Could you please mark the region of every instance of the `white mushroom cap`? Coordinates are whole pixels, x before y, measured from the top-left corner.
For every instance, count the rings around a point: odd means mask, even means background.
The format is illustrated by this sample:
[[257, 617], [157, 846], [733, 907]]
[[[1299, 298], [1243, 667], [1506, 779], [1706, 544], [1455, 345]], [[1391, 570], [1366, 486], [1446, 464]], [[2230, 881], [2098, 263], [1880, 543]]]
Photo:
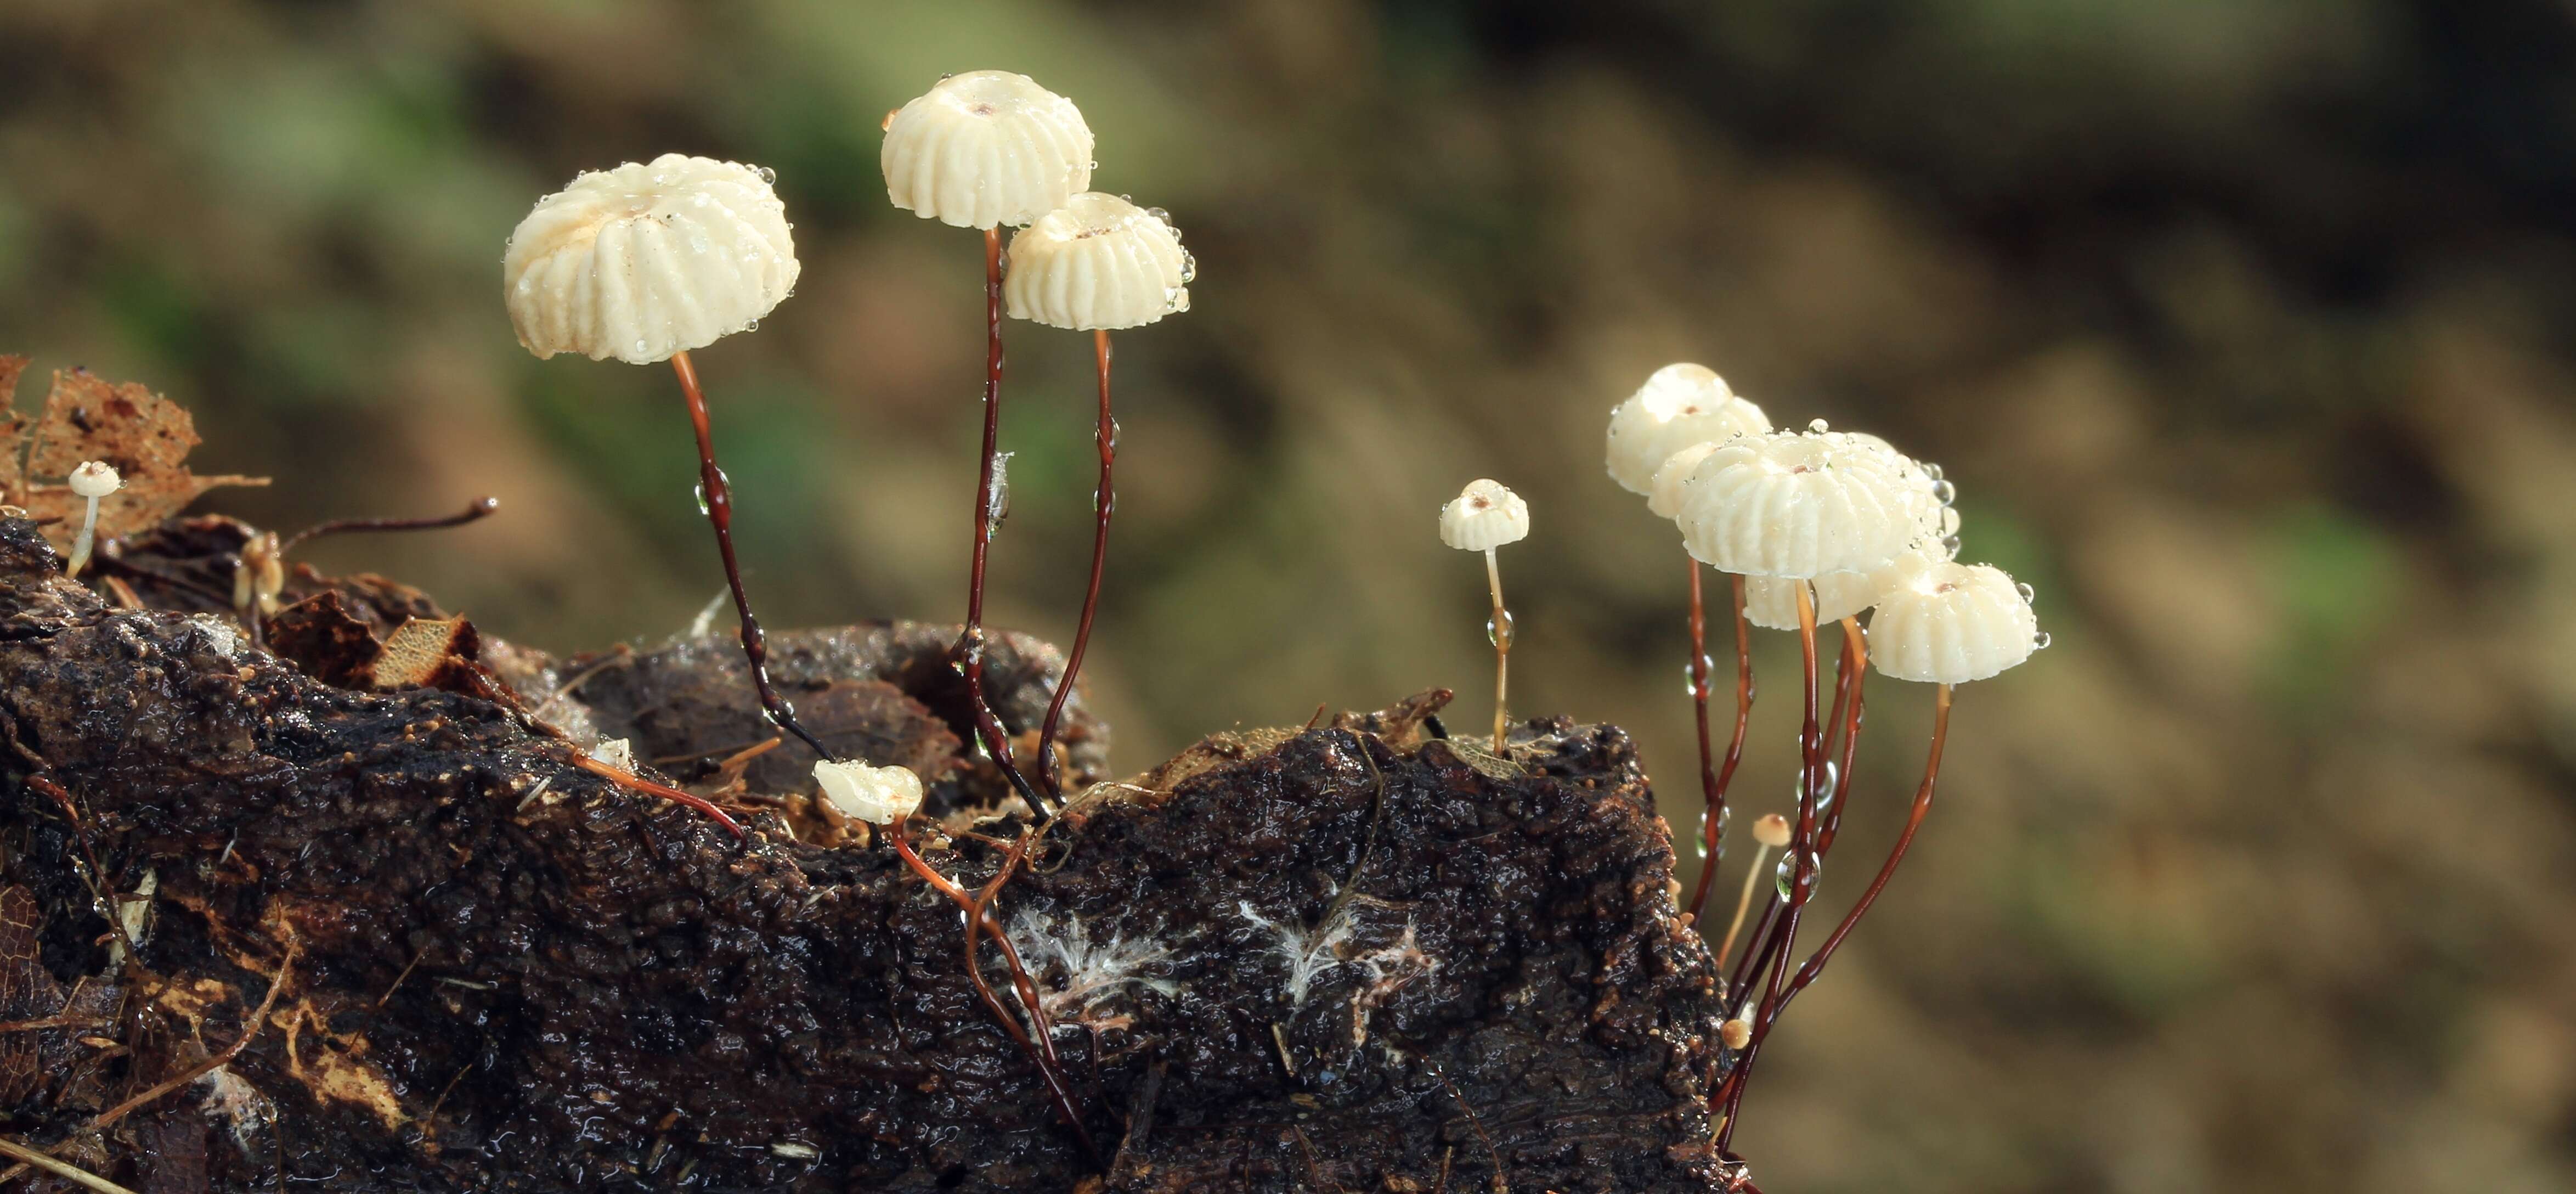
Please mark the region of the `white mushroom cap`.
[[1722, 445], [1719, 441], [1704, 441], [1680, 449], [1667, 458], [1651, 475], [1648, 493], [1648, 505], [1650, 512], [1661, 518], [1674, 518], [1677, 514], [1687, 481], [1700, 462]]
[[1122, 197], [1085, 191], [1012, 237], [1005, 290], [1010, 316], [1070, 330], [1138, 328], [1189, 308], [1188, 283], [1195, 277], [1196, 261], [1181, 246], [1179, 233], [1160, 210], [1140, 208]]
[[1738, 435], [1770, 432], [1771, 424], [1759, 405], [1735, 396], [1716, 373], [1699, 364], [1677, 363], [1658, 369], [1634, 395], [1613, 410], [1607, 433], [1607, 468], [1614, 480], [1631, 492], [1652, 495], [1654, 472], [1677, 450], [1702, 442], [1722, 442]]
[[823, 760], [816, 762], [813, 774], [831, 808], [847, 817], [883, 826], [914, 813], [922, 801], [923, 785], [914, 771], [898, 766], [872, 766], [864, 763]]
[[1955, 556], [1961, 519], [1953, 504], [1956, 489], [1942, 475], [1938, 466], [1920, 462], [1896, 449], [1891, 443], [1873, 433], [1847, 433], [1847, 438], [1857, 445], [1884, 453], [1895, 465], [1900, 485], [1912, 495], [1917, 507], [1918, 532], [1912, 547], [1928, 556], [1946, 560]]
[[948, 76], [888, 117], [880, 161], [892, 204], [953, 226], [984, 229], [1028, 224], [1087, 189], [1093, 165], [1094, 138], [1075, 105], [1023, 75], [987, 69]]
[[[1824, 626], [1857, 614], [1873, 605], [1880, 590], [1873, 575], [1856, 572], [1832, 572], [1813, 578], [1815, 589], [1815, 623]], [[1795, 631], [1799, 629], [1794, 585], [1805, 582], [1789, 578], [1753, 576], [1746, 578], [1746, 618], [1754, 625], [1770, 629]]]
[[81, 464], [68, 475], [68, 487], [76, 496], [87, 499], [100, 499], [117, 492], [121, 487], [121, 477], [116, 469], [102, 461], [89, 461]]
[[504, 260], [504, 298], [520, 341], [541, 359], [562, 351], [641, 364], [659, 361], [750, 327], [791, 294], [800, 270], [782, 203], [771, 187], [771, 173], [740, 164], [668, 153], [647, 164], [630, 163], [577, 176], [565, 189], [542, 199], [512, 234]]
[[1888, 456], [1833, 433], [1772, 433], [1735, 439], [1704, 458], [1686, 481], [1677, 519], [1690, 555], [1722, 571], [1751, 576], [1812, 578], [1839, 571], [1869, 572], [1885, 566], [1912, 542], [1918, 521], [1912, 496], [1900, 485]]
[[1469, 551], [1483, 551], [1524, 539], [1530, 527], [1527, 503], [1514, 492], [1490, 478], [1471, 481], [1456, 498], [1441, 508], [1439, 519], [1440, 538], [1449, 547]]
[[1752, 833], [1757, 843], [1773, 848], [1780, 848], [1788, 845], [1792, 837], [1792, 826], [1786, 817], [1778, 813], [1770, 813], [1759, 818], [1754, 822]]
[[1872, 662], [1881, 673], [1899, 679], [1955, 685], [1991, 677], [2028, 659], [2040, 640], [2034, 612], [2009, 575], [1991, 566], [1927, 561], [1894, 570], [1889, 587], [1881, 594], [1870, 628]]

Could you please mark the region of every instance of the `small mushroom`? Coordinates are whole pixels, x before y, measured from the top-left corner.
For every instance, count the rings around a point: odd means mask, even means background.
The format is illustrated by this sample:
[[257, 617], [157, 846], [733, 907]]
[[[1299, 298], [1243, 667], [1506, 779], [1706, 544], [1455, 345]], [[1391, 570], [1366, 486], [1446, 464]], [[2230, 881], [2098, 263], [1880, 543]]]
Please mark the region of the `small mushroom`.
[[100, 500], [121, 489], [122, 481], [117, 470], [103, 461], [83, 462], [71, 472], [67, 480], [68, 489], [85, 501], [84, 518], [65, 569], [67, 576], [77, 577], [92, 556]]
[[[1737, 907], [1715, 958], [1722, 964], [1731, 954], [1748, 912], [1752, 895], [1763, 872], [1763, 865], [1770, 851], [1786, 847], [1792, 838], [1792, 826], [1787, 818], [1776, 812], [1757, 819], [1752, 828], [1756, 851], [1749, 864]], [[1741, 1042], [1736, 1042], [1729, 1047], [1742, 1048]]]
[[542, 360], [561, 352], [641, 364], [671, 362], [695, 433], [700, 469], [699, 502], [713, 530], [740, 624], [740, 638], [760, 700], [769, 718], [828, 759], [830, 752], [800, 725], [767, 676], [765, 638], [747, 598], [732, 540], [733, 496], [714, 449], [707, 406], [689, 352], [735, 332], [750, 330], [792, 292], [801, 269], [771, 171], [701, 157], [665, 153], [651, 162], [580, 174], [565, 189], [542, 198], [511, 235], [504, 260], [504, 299], [521, 343]]
[[2025, 661], [2043, 642], [2028, 595], [2005, 572], [1991, 566], [1927, 561], [1893, 571], [1871, 624], [1872, 660], [1877, 670], [1895, 679], [1951, 685], [1986, 679]]
[[886, 117], [880, 163], [891, 203], [918, 216], [984, 232], [987, 342], [981, 458], [971, 532], [968, 597], [965, 624], [955, 651], [977, 736], [1005, 778], [1034, 809], [1046, 804], [1016, 766], [1009, 735], [984, 698], [985, 640], [983, 609], [987, 559], [996, 519], [1002, 372], [1003, 246], [999, 227], [1024, 225], [1060, 208], [1088, 186], [1093, 164], [1093, 137], [1075, 104], [1023, 75], [992, 69], [949, 75]]
[[1087, 187], [1093, 166], [1094, 138], [1076, 105], [1024, 75], [998, 70], [978, 70], [948, 76], [888, 116], [880, 158], [890, 200], [895, 207], [960, 228], [991, 229], [1001, 225], [1022, 226], [1058, 208]]
[[865, 763], [824, 760], [815, 765], [813, 774], [827, 804], [840, 815], [878, 825], [889, 825], [911, 815], [920, 806], [924, 788], [917, 774], [901, 766], [873, 766]]
[[1109, 529], [1115, 504], [1114, 467], [1117, 425], [1112, 412], [1110, 331], [1143, 326], [1187, 309], [1196, 262], [1180, 245], [1180, 235], [1160, 210], [1140, 208], [1121, 197], [1087, 191], [1013, 236], [1009, 248], [1005, 292], [1011, 316], [1059, 328], [1092, 332], [1098, 377], [1098, 418], [1095, 435], [1100, 468], [1095, 493], [1095, 532], [1089, 580], [1076, 634], [1041, 728], [1037, 749], [1040, 776], [1052, 795], [1061, 798], [1060, 764], [1053, 747], [1065, 704], [1085, 658], [1102, 589]]
[[1834, 432], [1811, 432], [1743, 436], [1706, 455], [1688, 476], [1676, 517], [1691, 555], [1724, 572], [1805, 580], [1836, 571], [1869, 572], [1886, 566], [1910, 544], [1920, 524], [1917, 495], [1906, 489], [1890, 456]]
[[1613, 410], [1607, 434], [1607, 467], [1614, 480], [1628, 490], [1643, 495], [1653, 492], [1653, 474], [1673, 453], [1694, 444], [1725, 441], [1740, 435], [1767, 433], [1773, 428], [1759, 405], [1735, 395], [1719, 375], [1702, 365], [1678, 363], [1659, 368], [1634, 395]]
[[1498, 756], [1506, 750], [1508, 654], [1515, 637], [1512, 619], [1503, 599], [1496, 556], [1497, 547], [1524, 539], [1529, 532], [1529, 513], [1525, 501], [1508, 488], [1489, 478], [1471, 481], [1456, 498], [1442, 507], [1439, 518], [1439, 534], [1447, 547], [1484, 554], [1492, 604], [1487, 629], [1497, 655], [1496, 701], [1492, 748]]

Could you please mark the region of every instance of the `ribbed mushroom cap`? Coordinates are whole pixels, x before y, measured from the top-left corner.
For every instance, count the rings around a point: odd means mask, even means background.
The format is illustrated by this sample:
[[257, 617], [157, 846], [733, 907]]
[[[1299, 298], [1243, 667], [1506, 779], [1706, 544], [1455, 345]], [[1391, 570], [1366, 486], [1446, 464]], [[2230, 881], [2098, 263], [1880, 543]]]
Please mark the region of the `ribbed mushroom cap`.
[[953, 226], [983, 229], [1028, 224], [1087, 189], [1093, 165], [1094, 137], [1074, 104], [1021, 74], [987, 69], [948, 76], [887, 118], [880, 162], [892, 204]]
[[504, 299], [520, 341], [541, 359], [563, 351], [642, 364], [659, 361], [752, 326], [791, 293], [800, 271], [784, 209], [765, 170], [704, 158], [669, 153], [650, 162], [579, 174], [565, 189], [542, 199], [512, 234], [504, 259]]
[[[1815, 577], [1815, 621], [1820, 627], [1863, 612], [1874, 603], [1879, 590], [1870, 573], [1834, 572]], [[1754, 625], [1770, 629], [1795, 631], [1799, 629], [1794, 586], [1804, 582], [1794, 579], [1753, 575], [1746, 580], [1746, 619]]]
[[1897, 569], [1888, 588], [1881, 594], [1869, 630], [1871, 661], [1880, 672], [1893, 678], [1923, 682], [1957, 684], [1991, 677], [2026, 660], [2036, 648], [2039, 634], [2034, 612], [2009, 575], [1992, 566], [1940, 561]]
[[1703, 442], [1722, 442], [1739, 435], [1769, 432], [1772, 426], [1759, 405], [1735, 396], [1716, 373], [1699, 364], [1678, 363], [1659, 368], [1635, 394], [1613, 409], [1607, 436], [1607, 468], [1614, 480], [1629, 491], [1651, 496], [1654, 472], [1677, 450]]
[[812, 771], [826, 801], [838, 812], [847, 817], [881, 825], [895, 822], [917, 810], [924, 789], [917, 774], [901, 766], [872, 766], [864, 763], [820, 760]]
[[104, 498], [116, 492], [122, 484], [120, 475], [116, 469], [102, 461], [87, 461], [75, 468], [67, 478], [68, 487], [76, 496], [86, 499]]
[[1010, 316], [1070, 330], [1119, 329], [1142, 326], [1189, 308], [1188, 283], [1194, 279], [1196, 263], [1180, 244], [1180, 234], [1160, 210], [1141, 208], [1119, 196], [1085, 191], [1012, 237], [1005, 291]]
[[1700, 462], [1723, 445], [1717, 441], [1705, 441], [1679, 449], [1651, 474], [1648, 490], [1648, 509], [1658, 517], [1671, 519], [1677, 515], [1686, 484]]
[[1775, 433], [1737, 438], [1705, 457], [1684, 482], [1677, 520], [1690, 555], [1722, 571], [1751, 576], [1813, 578], [1836, 572], [1869, 572], [1885, 566], [1910, 544], [1918, 517], [1910, 493], [1899, 484], [1889, 457], [1834, 433]]
[[1921, 462], [1896, 449], [1891, 443], [1871, 433], [1846, 433], [1852, 442], [1884, 453], [1894, 463], [1899, 484], [1915, 499], [1917, 510], [1917, 530], [1913, 548], [1929, 556], [1945, 559], [1955, 556], [1961, 519], [1954, 505], [1955, 487], [1944, 478], [1938, 466]]
[[1470, 481], [1457, 498], [1441, 507], [1439, 519], [1440, 538], [1449, 547], [1469, 551], [1482, 551], [1521, 540], [1527, 535], [1530, 525], [1527, 504], [1515, 492], [1490, 479]]

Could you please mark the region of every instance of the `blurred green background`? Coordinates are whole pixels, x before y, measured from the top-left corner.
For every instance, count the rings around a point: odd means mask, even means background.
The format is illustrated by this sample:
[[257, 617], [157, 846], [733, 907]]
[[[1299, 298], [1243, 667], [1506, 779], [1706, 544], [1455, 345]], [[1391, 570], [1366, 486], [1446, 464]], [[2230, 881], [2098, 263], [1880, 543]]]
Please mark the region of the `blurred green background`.
[[[1943, 799], [1894, 893], [1775, 1040], [1737, 1141], [1772, 1191], [2566, 1191], [2576, 1185], [2576, 104], [2576, 9], [2546, 0], [1770, 0], [1764, 3], [988, 2], [894, 7], [809, 0], [296, 3], [9, 0], [0, 15], [0, 348], [152, 383], [198, 413], [204, 467], [278, 478], [205, 505], [287, 530], [330, 515], [443, 512], [491, 492], [503, 516], [458, 533], [316, 544], [312, 562], [416, 580], [499, 635], [560, 651], [670, 635], [719, 590], [668, 371], [526, 355], [498, 301], [502, 241], [531, 203], [581, 170], [678, 149], [775, 167], [806, 267], [798, 295], [751, 333], [697, 353], [739, 498], [750, 583], [773, 625], [960, 615], [982, 346], [978, 238], [890, 208], [875, 166], [881, 116], [947, 71], [1008, 67], [1076, 98], [1099, 136], [1097, 186], [1170, 209], [1203, 266], [1190, 314], [1119, 338], [1123, 488], [1093, 683], [1131, 771], [1206, 733], [1456, 686], [1465, 726], [1489, 708], [1480, 567], [1433, 537], [1434, 508], [1471, 476], [1495, 475], [1531, 499], [1537, 530], [1502, 559], [1521, 630], [1515, 706], [1628, 726], [1685, 834], [1694, 823], [1677, 537], [1602, 474], [1605, 413], [1659, 364], [1704, 361], [1788, 425], [1822, 416], [1943, 462], [1964, 493], [1967, 551], [2034, 582], [2055, 647], [2006, 677], [1962, 690]], [[1068, 638], [1088, 549], [1090, 359], [1084, 336], [1014, 324], [1007, 424], [1017, 503], [995, 553], [995, 621]], [[1877, 681], [1855, 813], [1823, 898], [1839, 908], [1874, 866], [1920, 763], [1929, 694]], [[1746, 813], [1786, 806], [1794, 642], [1767, 632]]]

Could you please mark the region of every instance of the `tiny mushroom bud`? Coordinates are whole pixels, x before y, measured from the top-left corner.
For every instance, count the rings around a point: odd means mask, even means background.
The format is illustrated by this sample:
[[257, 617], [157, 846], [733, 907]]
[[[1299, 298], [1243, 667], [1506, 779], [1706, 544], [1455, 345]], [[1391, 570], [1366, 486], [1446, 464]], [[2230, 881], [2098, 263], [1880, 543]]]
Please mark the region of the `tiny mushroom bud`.
[[1739, 435], [1769, 432], [1772, 426], [1760, 406], [1734, 395], [1717, 373], [1698, 364], [1678, 363], [1659, 368], [1635, 394], [1613, 410], [1607, 434], [1607, 467], [1615, 482], [1638, 494], [1653, 494], [1653, 474], [1673, 453], [1699, 442], [1722, 442]]
[[1464, 551], [1485, 551], [1526, 538], [1530, 524], [1527, 503], [1512, 490], [1489, 478], [1471, 481], [1458, 496], [1440, 509], [1439, 532], [1445, 545]]
[[1676, 517], [1691, 555], [1723, 572], [1807, 580], [1837, 571], [1868, 572], [1885, 566], [1910, 544], [1919, 526], [1915, 501], [1898, 482], [1896, 467], [1886, 454], [1857, 444], [1838, 433], [1777, 433], [1740, 437], [1709, 453], [1691, 473]]
[[988, 229], [1003, 225], [1021, 226], [1057, 209], [1088, 186], [1093, 165], [1094, 137], [1074, 103], [1021, 74], [983, 69], [949, 76], [892, 114], [885, 123], [881, 166], [892, 205], [956, 227]]
[[542, 359], [561, 351], [640, 364], [662, 361], [754, 325], [791, 293], [800, 272], [783, 204], [773, 191], [770, 172], [741, 164], [667, 153], [651, 162], [582, 173], [561, 191], [541, 199], [510, 237], [504, 260], [505, 301], [521, 343]]
[[1141, 208], [1119, 196], [1085, 191], [1014, 235], [1010, 243], [1005, 289], [1010, 316], [1069, 330], [1115, 330], [1145, 326], [1189, 307], [1188, 284], [1195, 275], [1195, 260], [1182, 248], [1179, 233], [1159, 210]]
[[84, 518], [66, 567], [66, 574], [76, 577], [91, 558], [100, 500], [116, 492], [122, 484], [118, 470], [102, 461], [87, 461], [75, 468], [68, 477], [68, 488], [85, 501]]
[[1880, 672], [1896, 679], [1952, 685], [1988, 678], [2019, 664], [2045, 643], [2029, 601], [2009, 575], [1992, 566], [1940, 561], [1891, 570], [1890, 583], [1879, 599], [1871, 630], [1871, 662]]
[[917, 774], [901, 766], [872, 766], [862, 762], [817, 761], [812, 772], [832, 810], [850, 818], [880, 825], [892, 824], [914, 813], [922, 801], [923, 787]]
[[1720, 1029], [1721, 1040], [1727, 1049], [1741, 1050], [1750, 1042], [1752, 1034], [1751, 1026], [1748, 1020], [1738, 1017], [1723, 1022]]
[[631, 771], [635, 767], [631, 743], [627, 738], [603, 739], [589, 751], [593, 758], [621, 770]]
[[1774, 813], [1764, 815], [1755, 822], [1752, 831], [1757, 843], [1775, 849], [1787, 847], [1791, 838], [1792, 827], [1785, 815]]

